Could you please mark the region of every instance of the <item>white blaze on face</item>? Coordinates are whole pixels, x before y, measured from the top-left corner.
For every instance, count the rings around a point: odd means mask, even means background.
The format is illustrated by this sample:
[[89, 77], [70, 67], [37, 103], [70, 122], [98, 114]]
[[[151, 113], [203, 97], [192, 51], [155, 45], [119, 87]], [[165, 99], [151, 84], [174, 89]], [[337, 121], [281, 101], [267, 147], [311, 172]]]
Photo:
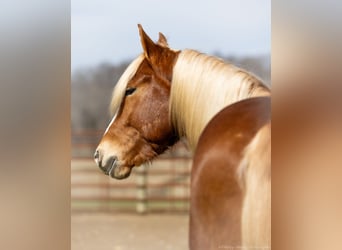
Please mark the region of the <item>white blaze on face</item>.
[[117, 112], [113, 117], [111, 121], [106, 129], [104, 133], [105, 136], [109, 130], [110, 126], [111, 127], [115, 120], [117, 116]]

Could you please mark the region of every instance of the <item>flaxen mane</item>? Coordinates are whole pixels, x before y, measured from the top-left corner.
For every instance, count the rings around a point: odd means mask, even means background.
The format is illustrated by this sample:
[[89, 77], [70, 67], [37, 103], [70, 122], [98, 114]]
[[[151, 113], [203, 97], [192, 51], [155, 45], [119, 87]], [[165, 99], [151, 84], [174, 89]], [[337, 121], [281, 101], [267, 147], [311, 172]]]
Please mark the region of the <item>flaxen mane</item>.
[[187, 137], [190, 146], [193, 150], [196, 146], [200, 135], [210, 119], [224, 107], [243, 99], [258, 96], [270, 95], [270, 91], [262, 82], [262, 81], [250, 73], [215, 57], [205, 55], [193, 50], [183, 50], [179, 55], [173, 71], [173, 76], [171, 85], [170, 106], [170, 114], [172, 123], [179, 135]]

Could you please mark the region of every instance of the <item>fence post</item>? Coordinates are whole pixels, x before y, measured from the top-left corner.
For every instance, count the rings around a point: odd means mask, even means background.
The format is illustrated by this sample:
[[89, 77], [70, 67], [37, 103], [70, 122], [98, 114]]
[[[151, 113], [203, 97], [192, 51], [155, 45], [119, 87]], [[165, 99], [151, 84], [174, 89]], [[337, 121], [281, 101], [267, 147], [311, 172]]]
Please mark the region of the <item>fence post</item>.
[[147, 212], [147, 166], [144, 164], [137, 168], [137, 179], [136, 177], [137, 188], [136, 199], [137, 197], [136, 209], [137, 213], [143, 214]]

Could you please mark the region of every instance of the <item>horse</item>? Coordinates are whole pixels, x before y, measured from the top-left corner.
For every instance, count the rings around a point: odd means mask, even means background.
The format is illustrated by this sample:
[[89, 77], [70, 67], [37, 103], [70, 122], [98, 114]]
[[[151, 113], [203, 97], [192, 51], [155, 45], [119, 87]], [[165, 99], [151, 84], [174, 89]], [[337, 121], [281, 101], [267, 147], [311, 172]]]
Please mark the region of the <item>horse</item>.
[[243, 247], [247, 249], [270, 248], [270, 138], [271, 123], [270, 114], [270, 89], [259, 78], [248, 72], [216, 57], [207, 55], [191, 49], [176, 50], [169, 47], [166, 37], [161, 32], [156, 43], [146, 33], [139, 23], [138, 27], [143, 53], [131, 62], [114, 87], [110, 107], [112, 118], [94, 154], [95, 162], [104, 173], [115, 179], [123, 179], [129, 177], [133, 168], [149, 162], [169, 148], [182, 138], [186, 139], [190, 148], [194, 153], [191, 175], [189, 245], [191, 250]]

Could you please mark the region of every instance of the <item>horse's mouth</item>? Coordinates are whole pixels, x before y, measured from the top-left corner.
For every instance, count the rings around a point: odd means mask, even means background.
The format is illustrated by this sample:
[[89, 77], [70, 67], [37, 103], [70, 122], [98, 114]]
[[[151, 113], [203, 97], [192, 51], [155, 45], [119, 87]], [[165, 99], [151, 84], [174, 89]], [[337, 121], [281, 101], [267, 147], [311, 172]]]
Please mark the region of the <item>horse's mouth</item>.
[[118, 161], [115, 157], [115, 160], [114, 158], [111, 165], [104, 174], [108, 175], [113, 178], [118, 179], [124, 179], [130, 176], [130, 175], [132, 168], [132, 167], [120, 165], [119, 166]]

